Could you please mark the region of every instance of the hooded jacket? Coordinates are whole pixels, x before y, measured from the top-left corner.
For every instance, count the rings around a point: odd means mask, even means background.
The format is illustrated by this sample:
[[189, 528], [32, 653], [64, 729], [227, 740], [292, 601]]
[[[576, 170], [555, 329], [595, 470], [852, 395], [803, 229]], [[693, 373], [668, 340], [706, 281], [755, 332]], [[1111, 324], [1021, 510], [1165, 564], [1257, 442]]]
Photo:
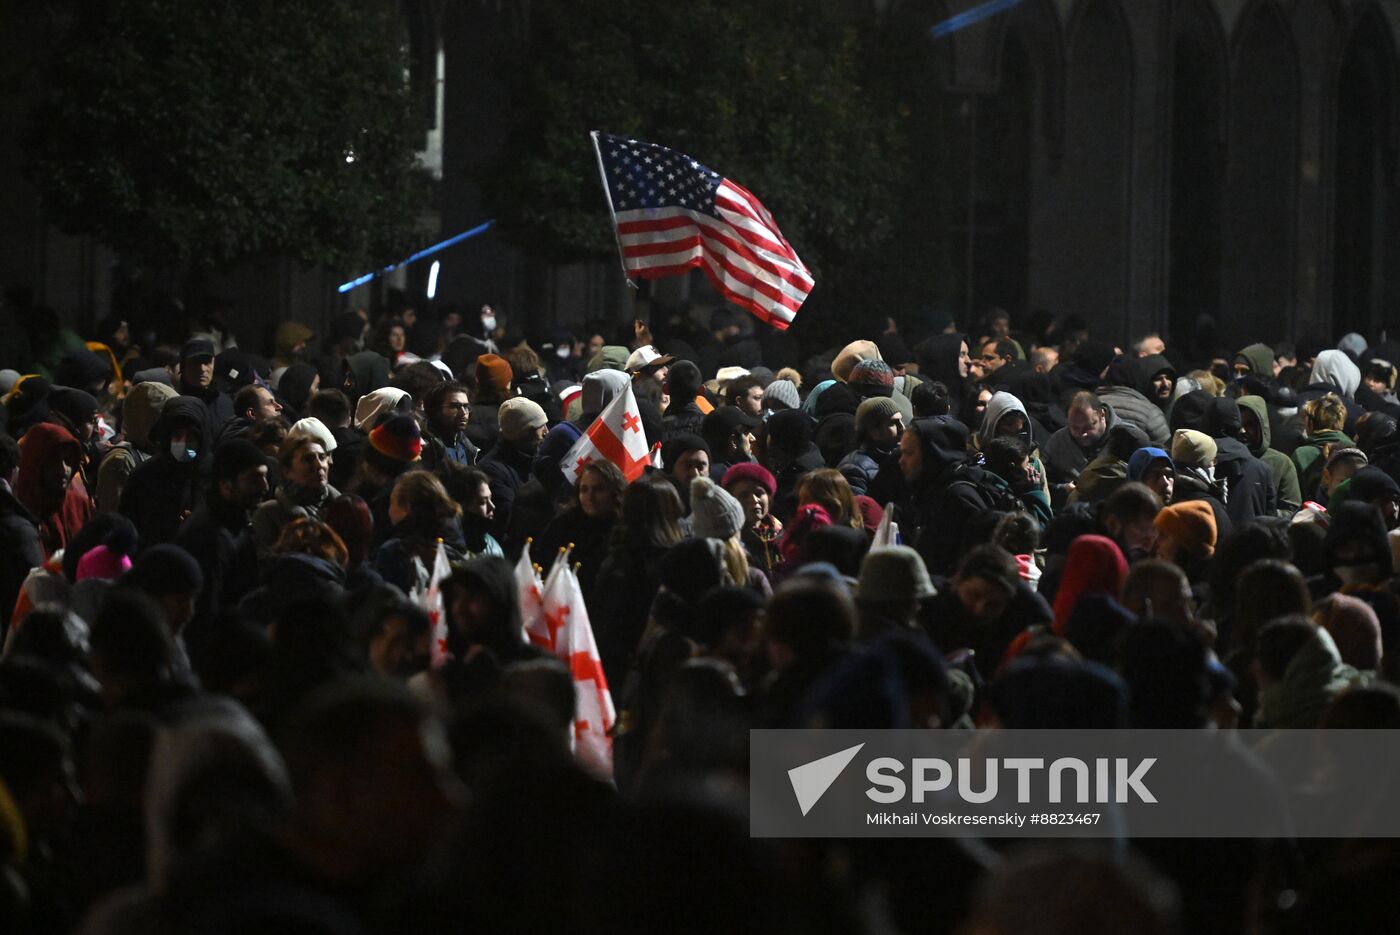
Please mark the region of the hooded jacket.
[[129, 477], [137, 467], [151, 458], [156, 450], [149, 435], [166, 403], [177, 395], [172, 386], [160, 383], [148, 382], [139, 384], [131, 389], [123, 400], [122, 413], [123, 441], [113, 445], [99, 465], [96, 484], [96, 508], [98, 512], [113, 512], [119, 509], [122, 492]]
[[931, 574], [952, 574], [964, 548], [967, 525], [974, 516], [987, 510], [1015, 511], [1021, 507], [1020, 501], [1001, 478], [966, 462], [968, 431], [962, 423], [946, 417], [916, 420], [911, 429], [919, 438], [923, 459], [921, 470], [911, 483], [915, 511], [918, 521], [916, 547]]
[[[177, 529], [186, 514], [197, 507], [199, 499], [199, 471], [209, 445], [205, 405], [198, 399], [186, 395], [167, 400], [148, 435], [156, 454], [132, 471], [124, 486], [118, 508], [137, 527], [143, 547], [173, 540]], [[178, 424], [191, 425], [199, 435], [196, 458], [189, 462], [178, 462], [168, 449], [171, 434]]]
[[1152, 379], [1159, 373], [1166, 372], [1170, 374], [1174, 386], [1178, 372], [1176, 368], [1163, 354], [1152, 354], [1138, 359], [1138, 366], [1143, 382], [1139, 389], [1148, 400], [1152, 402], [1165, 412], [1170, 404], [1170, 399], [1159, 401], [1152, 386]]
[[1302, 501], [1297, 470], [1292, 460], [1287, 456], [1271, 447], [1272, 435], [1267, 405], [1262, 396], [1245, 396], [1237, 399], [1237, 404], [1243, 409], [1249, 409], [1260, 425], [1261, 444], [1249, 449], [1251, 453], [1268, 467], [1272, 475], [1276, 490], [1276, 511], [1279, 516], [1290, 517], [1300, 508]]
[[[79, 487], [79, 476], [82, 454], [78, 440], [64, 428], [50, 423], [39, 423], [28, 430], [22, 438], [20, 465], [14, 491], [16, 499], [38, 520], [41, 538], [46, 554], [50, 554], [64, 547], [86, 522], [91, 512], [90, 505], [85, 516], [77, 503], [71, 503], [76, 491], [86, 501], [86, 492]], [[72, 478], [62, 491], [44, 488], [43, 478], [48, 465], [58, 458], [66, 460], [73, 471]]]
[[1208, 409], [1205, 430], [1217, 443], [1216, 478], [1225, 485], [1227, 513], [1235, 526], [1260, 517], [1277, 515], [1277, 502], [1272, 470], [1252, 454], [1240, 439], [1240, 409], [1231, 399], [1215, 398]]
[[1108, 384], [1098, 387], [1096, 394], [1103, 403], [1111, 407], [1120, 420], [1134, 424], [1143, 430], [1152, 445], [1160, 447], [1168, 442], [1170, 433], [1161, 408], [1144, 393], [1151, 393], [1150, 374], [1145, 373], [1138, 359], [1120, 355], [1109, 366], [1106, 377]]
[[1265, 344], [1255, 343], [1245, 347], [1237, 353], [1236, 360], [1241, 361], [1247, 365], [1252, 373], [1260, 375], [1266, 378], [1272, 378], [1273, 374], [1274, 354], [1272, 348]]
[[1310, 380], [1310, 385], [1329, 385], [1337, 388], [1348, 401], [1353, 398], [1361, 381], [1360, 370], [1343, 351], [1332, 349], [1320, 352], [1315, 360]]
[[1323, 627], [1317, 627], [1288, 663], [1281, 679], [1260, 691], [1255, 726], [1266, 729], [1294, 729], [1319, 727], [1324, 713], [1334, 698], [1359, 680], [1360, 676], [1355, 669], [1343, 663], [1331, 635]]

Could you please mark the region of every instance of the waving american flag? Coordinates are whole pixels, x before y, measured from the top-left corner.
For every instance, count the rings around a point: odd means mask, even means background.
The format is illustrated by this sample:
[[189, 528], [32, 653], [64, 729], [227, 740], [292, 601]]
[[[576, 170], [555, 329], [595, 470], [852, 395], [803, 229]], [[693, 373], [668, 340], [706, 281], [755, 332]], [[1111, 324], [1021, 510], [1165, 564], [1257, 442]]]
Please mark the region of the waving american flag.
[[653, 143], [595, 132], [592, 136], [614, 221], [624, 268], [629, 276], [656, 278], [680, 274], [699, 266], [725, 298], [781, 331], [790, 325], [815, 282], [778, 228], [771, 214], [748, 190], [686, 155]]

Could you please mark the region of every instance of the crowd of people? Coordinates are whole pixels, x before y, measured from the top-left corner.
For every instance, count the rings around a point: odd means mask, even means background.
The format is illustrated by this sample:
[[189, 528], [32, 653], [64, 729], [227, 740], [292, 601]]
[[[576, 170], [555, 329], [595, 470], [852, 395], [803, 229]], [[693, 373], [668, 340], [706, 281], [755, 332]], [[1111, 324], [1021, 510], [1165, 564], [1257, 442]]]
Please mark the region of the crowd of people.
[[[298, 322], [279, 325], [268, 358], [241, 348], [224, 313], [192, 317], [176, 343], [110, 318], [85, 342], [47, 309], [27, 309], [0, 352], [0, 632], [0, 932], [212, 932], [660, 931], [1277, 932], [1385, 928], [1396, 911], [1382, 876], [1400, 869], [1400, 851], [1383, 843], [1135, 841], [1132, 850], [1018, 849], [955, 841], [763, 842], [747, 839], [745, 802], [750, 728], [1400, 728], [1400, 403], [1395, 392], [1400, 346], [1349, 334], [1339, 341], [1180, 350], [1155, 333], [1115, 346], [1074, 318], [988, 316], [978, 322], [880, 320], [870, 338], [807, 349], [729, 309], [534, 334], [496, 309], [423, 311], [403, 302], [377, 317], [346, 311], [321, 336]], [[513, 564], [526, 552], [543, 568], [565, 553], [576, 568], [617, 716], [611, 777], [589, 774], [570, 755], [576, 698], [568, 667], [526, 640]], [[657, 464], [631, 481], [611, 462], [565, 459], [603, 409], [630, 389]], [[445, 661], [430, 665], [433, 624], [421, 602], [440, 547], [447, 556]]]

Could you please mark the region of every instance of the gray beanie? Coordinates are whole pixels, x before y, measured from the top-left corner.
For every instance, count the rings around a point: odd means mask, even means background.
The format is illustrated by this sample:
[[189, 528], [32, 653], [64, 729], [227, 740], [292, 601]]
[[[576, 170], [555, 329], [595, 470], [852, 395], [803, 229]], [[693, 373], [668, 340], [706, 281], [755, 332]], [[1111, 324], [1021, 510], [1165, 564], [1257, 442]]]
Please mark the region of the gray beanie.
[[523, 397], [512, 397], [501, 404], [498, 410], [498, 421], [501, 434], [510, 442], [521, 442], [534, 430], [547, 424], [547, 415], [537, 403]]
[[922, 558], [912, 547], [900, 545], [870, 549], [862, 562], [858, 590], [859, 598], [866, 601], [896, 601], [919, 600], [935, 596], [936, 592]]
[[801, 404], [796, 385], [789, 380], [781, 379], [772, 381], [765, 389], [762, 398], [762, 404], [765, 409], [774, 408], [770, 403], [776, 403], [783, 407], [790, 409], [797, 409]]
[[690, 493], [692, 512], [691, 516], [693, 532], [696, 537], [728, 539], [740, 532], [744, 525], [745, 516], [742, 506], [734, 497], [707, 477], [701, 476], [692, 479]]

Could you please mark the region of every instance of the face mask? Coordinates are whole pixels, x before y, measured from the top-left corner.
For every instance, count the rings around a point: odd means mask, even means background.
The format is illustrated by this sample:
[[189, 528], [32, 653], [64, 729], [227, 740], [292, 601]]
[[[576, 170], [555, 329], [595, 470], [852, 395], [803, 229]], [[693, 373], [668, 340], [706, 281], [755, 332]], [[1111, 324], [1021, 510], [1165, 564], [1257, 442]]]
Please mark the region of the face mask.
[[496, 327], [497, 322], [495, 316], [484, 316], [481, 318], [483, 330], [489, 332], [493, 331]]
[[171, 442], [170, 447], [170, 452], [176, 461], [182, 463], [188, 463], [195, 460], [198, 453], [196, 448], [188, 447], [186, 443], [178, 442]]
[[1368, 562], [1368, 563], [1334, 566], [1334, 572], [1344, 585], [1362, 585], [1374, 580], [1379, 575], [1379, 568], [1376, 562]]
[[555, 353], [559, 359], [567, 359], [570, 355], [570, 348], [566, 346], [561, 346], [556, 348]]

